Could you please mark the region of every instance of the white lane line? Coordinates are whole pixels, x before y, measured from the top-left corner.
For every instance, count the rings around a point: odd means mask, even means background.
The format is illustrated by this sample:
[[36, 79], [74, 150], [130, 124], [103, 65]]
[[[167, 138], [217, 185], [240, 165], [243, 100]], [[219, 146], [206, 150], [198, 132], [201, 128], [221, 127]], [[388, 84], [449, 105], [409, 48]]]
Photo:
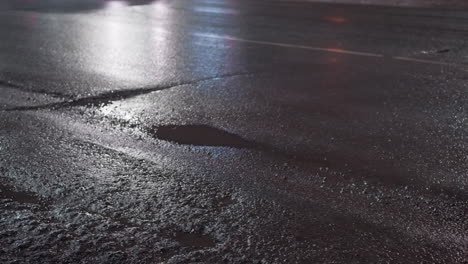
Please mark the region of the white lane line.
[[223, 39], [242, 42], [273, 46], [302, 49], [317, 51], [337, 53], [372, 57], [383, 57], [383, 55], [379, 54], [363, 52], [354, 51], [334, 48], [324, 48], [311, 46], [299, 45], [284, 43], [273, 42], [265, 41], [261, 41], [246, 39], [238, 38], [230, 36], [225, 36], [209, 34], [197, 34], [197, 36], [205, 37], [210, 38]]
[[218, 7], [196, 7], [193, 9], [195, 12], [206, 13], [225, 14], [239, 14], [239, 11], [233, 9]]
[[393, 57], [393, 59], [397, 60], [415, 62], [420, 63], [437, 65], [448, 66], [458, 66], [460, 67], [464, 65], [454, 63], [438, 61], [421, 59], [414, 58], [408, 57]]
[[273, 46], [290, 48], [303, 49], [317, 51], [337, 53], [354, 55], [372, 57], [384, 57], [384, 55], [372, 53], [354, 51], [334, 48], [325, 48], [310, 46], [290, 44], [264, 41], [260, 41], [247, 39], [238, 38], [230, 36], [217, 35], [213, 34], [198, 33], [194, 33], [195, 36], [207, 38], [220, 39], [236, 41], [241, 42], [252, 43], [256, 44]]
[[[343, 49], [331, 48], [326, 48], [310, 46], [274, 42], [253, 40], [240, 38], [224, 35], [220, 35], [205, 33], [193, 33], [194, 36], [205, 38], [219, 39], [250, 43], [256, 44], [290, 48], [303, 49], [324, 52], [329, 52], [334, 53], [354, 55], [370, 57], [375, 57], [382, 58], [386, 56], [380, 54], [347, 50]], [[444, 66], [461, 67], [463, 68], [468, 66], [466, 65], [454, 63], [431, 60], [420, 59], [408, 57], [398, 56], [390, 56], [391, 59], [401, 61], [411, 62]]]

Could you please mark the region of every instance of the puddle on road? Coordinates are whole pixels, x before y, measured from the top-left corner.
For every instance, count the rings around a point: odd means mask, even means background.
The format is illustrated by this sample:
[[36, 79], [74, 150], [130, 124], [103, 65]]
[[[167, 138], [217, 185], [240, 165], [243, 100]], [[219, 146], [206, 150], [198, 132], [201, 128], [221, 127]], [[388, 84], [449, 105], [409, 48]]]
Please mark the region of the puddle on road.
[[157, 139], [168, 141], [184, 145], [203, 146], [212, 146], [238, 148], [253, 149], [284, 159], [306, 163], [310, 165], [313, 164], [320, 167], [328, 167], [329, 165], [328, 161], [316, 159], [309, 157], [299, 157], [292, 153], [285, 152], [284, 150], [279, 149], [253, 141], [249, 141], [235, 134], [206, 125], [167, 125], [163, 126], [154, 126], [147, 131], [152, 136]]
[[431, 54], [438, 54], [447, 53], [452, 51], [452, 49], [448, 48], [440, 48], [442, 49], [428, 50], [424, 50], [419, 53], [421, 53], [426, 55]]
[[36, 196], [30, 193], [26, 192], [18, 191], [14, 191], [11, 187], [3, 185], [0, 184], [0, 199], [10, 199], [16, 202], [21, 203], [40, 204], [40, 199]]
[[215, 207], [219, 209], [220, 208], [228, 206], [236, 203], [236, 201], [231, 198], [233, 197], [227, 196], [219, 198], [215, 199], [214, 198], [214, 203]]
[[154, 137], [161, 140], [169, 141], [184, 145], [205, 146], [213, 146], [239, 148], [257, 148], [256, 144], [247, 140], [246, 140], [239, 136], [220, 129], [205, 125], [168, 125], [164, 126], [155, 126], [148, 131]]
[[175, 237], [176, 241], [180, 243], [183, 247], [196, 248], [201, 248], [214, 247], [216, 244], [213, 239], [209, 236], [208, 235], [192, 233], [182, 232], [176, 232]]
[[450, 49], [446, 48], [447, 49], [443, 49], [437, 50], [437, 53], [445, 53], [450, 52]]

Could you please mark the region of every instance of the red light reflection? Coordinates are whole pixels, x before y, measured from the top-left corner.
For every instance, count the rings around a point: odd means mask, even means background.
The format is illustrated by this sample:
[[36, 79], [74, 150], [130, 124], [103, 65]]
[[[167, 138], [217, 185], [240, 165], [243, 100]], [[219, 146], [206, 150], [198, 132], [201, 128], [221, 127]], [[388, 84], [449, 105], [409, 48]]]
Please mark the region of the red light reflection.
[[325, 17], [325, 20], [329, 22], [336, 23], [346, 23], [348, 20], [346, 18], [337, 16], [332, 16], [330, 17]]

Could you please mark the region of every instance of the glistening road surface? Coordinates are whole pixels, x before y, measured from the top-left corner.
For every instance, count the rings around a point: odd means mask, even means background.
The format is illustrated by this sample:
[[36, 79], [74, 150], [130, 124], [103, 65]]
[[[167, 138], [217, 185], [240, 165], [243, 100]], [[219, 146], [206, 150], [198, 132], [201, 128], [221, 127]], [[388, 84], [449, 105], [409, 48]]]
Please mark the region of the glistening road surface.
[[110, 1], [2, 0], [0, 8], [0, 263], [427, 263], [466, 263], [468, 259], [468, 162], [468, 66], [468, 10], [334, 5], [289, 1], [237, 0]]

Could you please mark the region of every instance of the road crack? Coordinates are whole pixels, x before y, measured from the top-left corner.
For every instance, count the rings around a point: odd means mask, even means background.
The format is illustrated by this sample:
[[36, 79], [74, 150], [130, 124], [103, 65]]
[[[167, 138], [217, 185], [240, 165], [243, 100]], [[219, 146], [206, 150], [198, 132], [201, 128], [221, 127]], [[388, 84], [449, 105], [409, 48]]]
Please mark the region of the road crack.
[[234, 77], [254, 75], [258, 73], [246, 72], [242, 72], [238, 73], [235, 73], [219, 75], [188, 81], [182, 81], [160, 86], [139, 88], [135, 89], [130, 89], [111, 91], [96, 95], [73, 99], [66, 101], [33, 106], [22, 106], [5, 109], [4, 111], [24, 111], [47, 110], [45, 109], [56, 110], [66, 108], [84, 106], [90, 107], [97, 106], [104, 106], [116, 101], [132, 98], [137, 96], [151, 93], [157, 91], [164, 90], [197, 83], [219, 79]]
[[46, 95], [51, 97], [63, 99], [64, 98], [70, 98], [70, 95], [68, 95], [56, 92], [52, 92], [43, 90], [44, 89], [38, 90], [32, 89], [10, 81], [2, 80], [0, 78], [0, 86], [3, 86], [7, 88], [18, 90], [22, 92], [30, 93], [35, 94]]

